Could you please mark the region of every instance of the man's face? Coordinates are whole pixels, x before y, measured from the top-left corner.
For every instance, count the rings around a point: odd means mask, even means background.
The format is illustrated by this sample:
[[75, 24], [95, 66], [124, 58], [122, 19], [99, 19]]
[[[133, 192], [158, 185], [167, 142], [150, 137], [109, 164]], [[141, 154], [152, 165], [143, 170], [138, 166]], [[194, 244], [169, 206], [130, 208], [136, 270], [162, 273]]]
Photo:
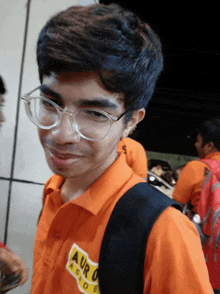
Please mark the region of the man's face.
[[[108, 135], [103, 139], [99, 141], [91, 141], [81, 138], [73, 128], [71, 122], [71, 116], [68, 114], [63, 114], [60, 125], [48, 130], [38, 128], [39, 137], [45, 152], [47, 163], [53, 172], [66, 178], [76, 178], [82, 176], [89, 176], [90, 173], [96, 173], [98, 177], [112, 164], [117, 157], [117, 145], [123, 133], [126, 129], [124, 122], [124, 117], [118, 121], [113, 123]], [[118, 117], [124, 112], [123, 94], [118, 94], [110, 92], [105, 89], [96, 73], [65, 73], [58, 76], [53, 74], [49, 77], [43, 77], [43, 84], [47, 86], [48, 90], [45, 96], [64, 108], [71, 113], [83, 108], [90, 108], [102, 110], [113, 116]]]
[[2, 111], [4, 99], [2, 94], [0, 94], [0, 128], [5, 119], [3, 113], [3, 111]]
[[199, 133], [197, 136], [197, 140], [194, 145], [197, 150], [198, 156], [200, 158], [204, 158], [207, 154], [205, 150], [205, 144], [203, 147], [203, 140], [201, 135]]

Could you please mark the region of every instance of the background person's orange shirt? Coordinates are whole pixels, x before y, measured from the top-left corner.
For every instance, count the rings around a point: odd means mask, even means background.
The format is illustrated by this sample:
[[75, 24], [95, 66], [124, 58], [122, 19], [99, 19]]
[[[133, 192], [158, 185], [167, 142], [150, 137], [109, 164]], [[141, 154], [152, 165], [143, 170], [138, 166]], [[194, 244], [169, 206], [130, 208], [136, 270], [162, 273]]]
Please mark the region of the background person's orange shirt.
[[[72, 293], [76, 294], [85, 293], [91, 294], [100, 293], [99, 289], [97, 272], [101, 245], [106, 226], [113, 209], [118, 200], [130, 187], [143, 180], [133, 172], [126, 162], [123, 153], [117, 159], [91, 187], [88, 191], [73, 201], [63, 204], [60, 192], [60, 187], [64, 179], [56, 175], [52, 176], [45, 186], [43, 200], [44, 206], [37, 230], [34, 249], [34, 262], [31, 294], [61, 294]], [[190, 294], [209, 294], [213, 293], [211, 288], [198, 234], [193, 224], [179, 211], [169, 206], [160, 216], [154, 225], [148, 239], [145, 262], [144, 283], [144, 293], [157, 294], [185, 293]]]
[[[207, 172], [209, 168], [206, 164], [201, 161], [197, 160], [195, 160], [186, 164], [186, 165], [183, 169], [177, 182], [173, 193], [173, 199], [180, 203], [187, 204], [190, 200], [192, 205], [194, 206], [193, 210], [197, 213], [197, 209], [198, 203], [200, 199], [201, 190], [207, 174]], [[209, 154], [203, 159], [214, 159], [219, 161], [220, 157], [220, 152], [216, 152], [214, 153]]]
[[143, 146], [138, 142], [130, 138], [122, 138], [119, 143], [117, 149], [118, 153], [124, 153], [126, 156], [126, 160], [127, 164], [131, 167], [133, 171], [139, 175], [140, 177], [145, 178], [147, 177], [147, 168], [148, 170], [146, 152]]

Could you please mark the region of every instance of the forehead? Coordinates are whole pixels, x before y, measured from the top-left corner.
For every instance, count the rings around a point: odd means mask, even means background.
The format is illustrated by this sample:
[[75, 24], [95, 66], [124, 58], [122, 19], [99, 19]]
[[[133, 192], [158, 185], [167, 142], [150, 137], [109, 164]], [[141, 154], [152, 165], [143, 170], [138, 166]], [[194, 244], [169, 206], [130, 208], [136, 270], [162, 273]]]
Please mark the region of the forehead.
[[124, 93], [113, 93], [107, 90], [102, 83], [97, 72], [85, 73], [77, 73], [73, 72], [71, 73], [64, 73], [57, 75], [53, 73], [49, 76], [43, 76], [43, 85], [50, 89], [61, 96], [65, 100], [72, 100], [72, 102], [76, 102], [83, 99], [92, 100], [96, 99], [101, 100], [108, 100], [115, 104], [116, 106], [120, 107], [124, 106]]

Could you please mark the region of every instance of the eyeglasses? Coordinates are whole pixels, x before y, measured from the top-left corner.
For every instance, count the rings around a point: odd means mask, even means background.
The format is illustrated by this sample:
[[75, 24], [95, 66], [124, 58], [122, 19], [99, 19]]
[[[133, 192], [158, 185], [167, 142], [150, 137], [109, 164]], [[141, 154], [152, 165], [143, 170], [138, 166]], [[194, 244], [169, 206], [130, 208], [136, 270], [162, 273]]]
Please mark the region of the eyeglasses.
[[104, 111], [90, 108], [81, 109], [75, 112], [70, 112], [64, 109], [59, 106], [53, 101], [40, 95], [40, 86], [32, 91], [21, 97], [24, 100], [26, 113], [30, 120], [38, 127], [44, 129], [51, 129], [60, 125], [63, 113], [68, 113], [71, 117], [71, 121], [73, 129], [79, 134], [79, 136], [87, 140], [96, 141], [104, 139], [109, 132], [113, 123], [118, 121], [125, 115], [127, 111], [123, 113], [118, 117], [114, 117], [110, 115]]

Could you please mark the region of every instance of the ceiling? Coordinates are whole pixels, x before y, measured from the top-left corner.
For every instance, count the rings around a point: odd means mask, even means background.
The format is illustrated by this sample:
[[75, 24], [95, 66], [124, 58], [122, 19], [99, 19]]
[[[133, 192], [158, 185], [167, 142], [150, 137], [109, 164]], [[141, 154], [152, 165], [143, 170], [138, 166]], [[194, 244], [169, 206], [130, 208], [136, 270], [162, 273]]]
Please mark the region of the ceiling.
[[[220, 89], [219, 85], [220, 73], [220, 41], [219, 9], [217, 1], [211, 0], [208, 2], [196, 0], [176, 1], [175, 2], [158, 0], [143, 1], [139, 0], [133, 1], [118, 0], [113, 3], [117, 3], [130, 10], [134, 11], [143, 20], [149, 23], [159, 36], [161, 40], [164, 57], [164, 69], [158, 80], [154, 95], [148, 105], [145, 119], [140, 124], [133, 137], [142, 143], [146, 150], [159, 152], [181, 154], [196, 156], [193, 139], [189, 137], [195, 128], [202, 120], [206, 120], [220, 115]], [[111, 1], [105, 0], [100, 2], [108, 5]]]

